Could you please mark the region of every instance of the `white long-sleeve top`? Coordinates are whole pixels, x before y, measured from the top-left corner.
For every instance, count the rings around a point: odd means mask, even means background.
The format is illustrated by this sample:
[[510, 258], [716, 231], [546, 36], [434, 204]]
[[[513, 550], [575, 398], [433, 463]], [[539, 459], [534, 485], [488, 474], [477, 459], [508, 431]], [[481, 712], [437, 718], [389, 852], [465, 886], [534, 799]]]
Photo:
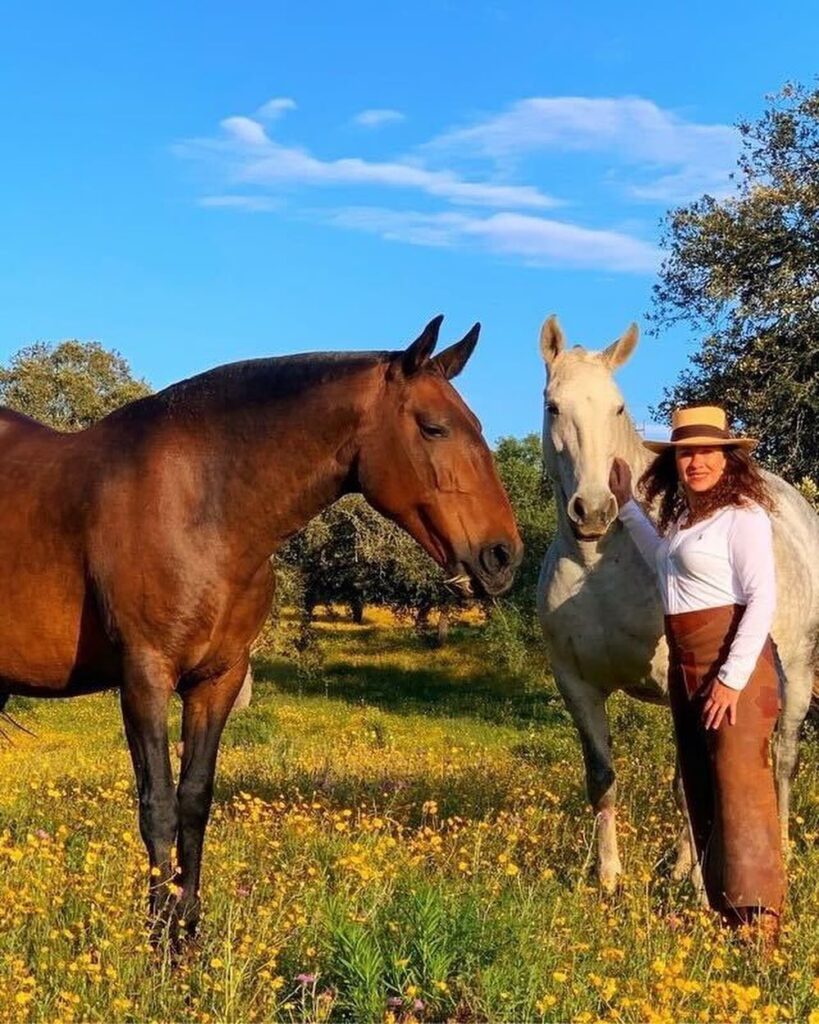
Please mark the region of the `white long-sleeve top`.
[[765, 510], [753, 502], [741, 507], [726, 507], [688, 528], [684, 528], [687, 517], [685, 512], [664, 537], [659, 534], [655, 525], [633, 498], [619, 509], [619, 516], [647, 563], [657, 571], [663, 605], [667, 615], [734, 604], [746, 605], [726, 660], [718, 672], [718, 679], [731, 688], [741, 691], [753, 672], [772, 625], [776, 604], [775, 571], [771, 522]]

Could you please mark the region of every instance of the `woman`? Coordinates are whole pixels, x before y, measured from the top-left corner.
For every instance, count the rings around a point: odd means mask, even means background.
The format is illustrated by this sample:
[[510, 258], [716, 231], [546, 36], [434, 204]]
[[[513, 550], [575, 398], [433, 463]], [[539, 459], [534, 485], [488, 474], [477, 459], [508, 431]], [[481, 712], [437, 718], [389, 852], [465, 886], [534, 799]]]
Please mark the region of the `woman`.
[[639, 482], [648, 506], [659, 500], [657, 528], [632, 497], [631, 474], [625, 462], [616, 458], [610, 484], [619, 506], [619, 516], [646, 560], [657, 572], [665, 613], [665, 625], [670, 653], [669, 693], [692, 833], [710, 904], [729, 926], [753, 924], [771, 941], [776, 940], [785, 887], [770, 744], [779, 709], [779, 680], [775, 651], [769, 635], [775, 608], [775, 576], [770, 513], [773, 504], [758, 469], [748, 453], [756, 441], [729, 435], [724, 409], [702, 406], [675, 411], [670, 442], [643, 442], [658, 455]]

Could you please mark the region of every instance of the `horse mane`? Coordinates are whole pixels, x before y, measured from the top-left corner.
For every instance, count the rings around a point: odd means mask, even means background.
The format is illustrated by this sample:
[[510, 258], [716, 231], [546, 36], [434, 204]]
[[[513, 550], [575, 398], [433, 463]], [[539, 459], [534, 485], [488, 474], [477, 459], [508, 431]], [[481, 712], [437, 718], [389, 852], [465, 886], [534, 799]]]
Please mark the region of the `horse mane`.
[[618, 445], [622, 450], [617, 453], [621, 458], [625, 459], [636, 474], [635, 478], [640, 475], [652, 460], [654, 456], [642, 445], [642, 438], [627, 407], [622, 417], [621, 434]]
[[150, 420], [163, 417], [184, 418], [190, 415], [206, 415], [236, 408], [250, 408], [282, 399], [291, 399], [316, 386], [338, 380], [388, 361], [396, 354], [385, 351], [366, 352], [316, 352], [239, 361], [222, 365], [170, 385], [156, 393], [130, 402], [106, 416], [100, 423], [115, 423], [119, 421]]

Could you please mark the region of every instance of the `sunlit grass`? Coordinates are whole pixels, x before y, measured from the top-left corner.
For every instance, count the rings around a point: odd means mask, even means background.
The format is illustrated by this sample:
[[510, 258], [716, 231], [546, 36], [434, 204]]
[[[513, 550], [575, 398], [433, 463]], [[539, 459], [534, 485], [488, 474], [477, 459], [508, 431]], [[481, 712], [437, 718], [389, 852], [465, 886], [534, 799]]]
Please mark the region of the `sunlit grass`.
[[552, 1021], [806, 1020], [817, 1005], [819, 878], [819, 763], [814, 735], [806, 743], [794, 803], [789, 920], [781, 953], [769, 959], [720, 932], [695, 904], [689, 887], [669, 880], [670, 852], [678, 824], [670, 791], [672, 761], [668, 714], [616, 699], [613, 728], [621, 788], [621, 832], [626, 878], [618, 894], [603, 899], [592, 880], [593, 825], [583, 795], [578, 743], [550, 683], [539, 692], [505, 679], [486, 659], [476, 626], [455, 629], [451, 646], [434, 651], [409, 628], [378, 619], [359, 629], [337, 622], [322, 626], [324, 670], [308, 683], [284, 662], [258, 664], [255, 703], [228, 723], [206, 849], [203, 929], [199, 940], [176, 967], [147, 947], [143, 916], [147, 864], [137, 829], [133, 785], [115, 698], [111, 694], [65, 702], [12, 702], [10, 709], [38, 736], [19, 735], [0, 755], [0, 1021], [242, 1021], [363, 1020]]

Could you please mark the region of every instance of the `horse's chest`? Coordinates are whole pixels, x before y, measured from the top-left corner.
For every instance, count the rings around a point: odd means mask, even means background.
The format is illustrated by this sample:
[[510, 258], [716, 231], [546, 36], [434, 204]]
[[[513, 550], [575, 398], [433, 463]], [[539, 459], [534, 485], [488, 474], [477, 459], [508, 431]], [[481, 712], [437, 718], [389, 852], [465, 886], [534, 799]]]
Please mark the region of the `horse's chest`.
[[666, 686], [667, 653], [663, 636], [661, 607], [652, 580], [638, 571], [630, 577], [619, 564], [605, 565], [601, 563], [590, 569], [568, 558], [553, 557], [545, 562], [539, 589], [539, 610], [542, 628], [551, 652], [556, 673], [563, 671], [607, 689], [626, 689], [642, 695], [655, 695], [664, 691]]

